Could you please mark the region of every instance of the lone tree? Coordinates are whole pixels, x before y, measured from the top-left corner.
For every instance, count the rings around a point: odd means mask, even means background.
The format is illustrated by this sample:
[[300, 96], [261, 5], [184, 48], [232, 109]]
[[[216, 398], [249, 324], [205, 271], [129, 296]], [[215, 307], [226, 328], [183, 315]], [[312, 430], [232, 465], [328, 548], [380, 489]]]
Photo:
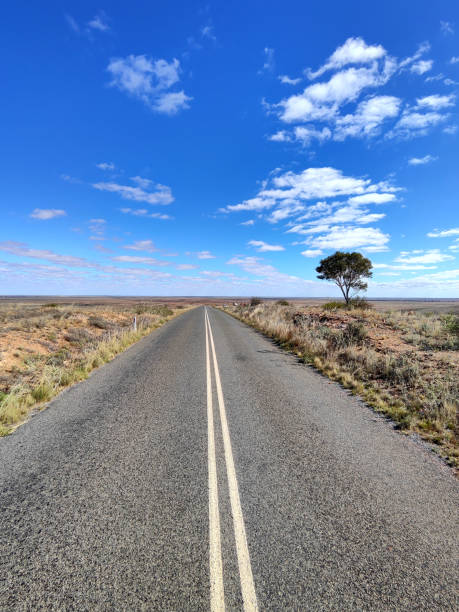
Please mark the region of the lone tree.
[[319, 265], [316, 269], [319, 279], [333, 281], [342, 291], [346, 303], [348, 305], [353, 296], [349, 294], [353, 290], [357, 292], [363, 290], [367, 290], [367, 283], [361, 279], [373, 276], [371, 271], [372, 265], [371, 261], [358, 252], [347, 253], [338, 251], [330, 256], [321, 260]]

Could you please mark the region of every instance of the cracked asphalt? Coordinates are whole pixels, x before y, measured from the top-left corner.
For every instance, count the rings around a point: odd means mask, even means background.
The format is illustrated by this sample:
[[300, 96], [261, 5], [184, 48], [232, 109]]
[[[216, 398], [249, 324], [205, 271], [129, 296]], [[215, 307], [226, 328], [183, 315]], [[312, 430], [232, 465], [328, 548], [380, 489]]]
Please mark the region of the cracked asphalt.
[[[49, 407], [0, 442], [0, 610], [210, 610], [208, 451], [205, 318], [203, 306], [172, 320], [51, 402]], [[208, 308], [219, 366], [251, 567], [259, 610], [457, 610], [458, 510], [458, 485], [450, 470], [422, 445], [402, 435], [352, 395], [282, 351], [258, 333], [220, 311]], [[243, 604], [216, 389], [212, 387], [225, 605], [227, 610], [243, 610]]]

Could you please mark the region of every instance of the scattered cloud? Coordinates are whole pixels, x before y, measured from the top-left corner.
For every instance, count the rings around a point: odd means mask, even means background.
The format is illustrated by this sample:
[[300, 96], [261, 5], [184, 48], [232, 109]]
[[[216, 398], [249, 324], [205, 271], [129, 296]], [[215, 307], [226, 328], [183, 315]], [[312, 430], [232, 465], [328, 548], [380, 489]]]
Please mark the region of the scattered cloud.
[[175, 266], [177, 270], [188, 270], [197, 269], [198, 267], [198, 266], [191, 264], [179, 264]]
[[274, 52], [275, 54], [274, 49], [269, 47], [265, 47], [263, 51], [265, 59], [264, 62], [263, 66], [259, 73], [266, 72], [273, 72], [275, 67]]
[[386, 55], [386, 50], [380, 45], [367, 45], [361, 37], [355, 38], [348, 38], [342, 46], [337, 48], [334, 52], [328, 59], [324, 65], [314, 72], [310, 68], [305, 71], [308, 78], [315, 79], [323, 74], [327, 71], [334, 69], [340, 69], [349, 64], [370, 64], [382, 58]]
[[128, 263], [132, 263], [147, 264], [159, 266], [166, 266], [170, 265], [170, 262], [156, 259], [155, 258], [139, 256], [121, 255], [119, 256], [112, 257], [113, 262], [114, 261]]
[[66, 216], [66, 211], [61, 209], [45, 209], [35, 208], [29, 216], [34, 219], [45, 220], [53, 219], [53, 218]]
[[[142, 183], [145, 187], [124, 185], [113, 182], [99, 182], [92, 185], [95, 189], [119, 194], [121, 198], [140, 202], [145, 202], [152, 205], [168, 205], [174, 201], [170, 187], [159, 184], [155, 184], [147, 179], [141, 179]], [[140, 177], [134, 177], [133, 181], [138, 183]], [[129, 209], [123, 209], [126, 211]]]
[[260, 240], [250, 240], [247, 245], [254, 247], [259, 252], [272, 252], [283, 251], [286, 249], [280, 245], [272, 245]]
[[345, 115], [341, 117], [337, 118], [335, 132], [334, 136], [335, 140], [344, 140], [347, 136], [356, 137], [365, 137], [374, 136], [380, 133], [381, 126], [385, 120], [394, 118], [399, 115], [401, 100], [393, 96], [375, 96], [362, 102], [358, 105], [355, 113]]
[[291, 78], [287, 75], [279, 75], [278, 78], [282, 84], [296, 85], [297, 84], [302, 80], [300, 77], [296, 78]]
[[428, 237], [435, 238], [439, 238], [455, 236], [459, 236], [459, 228], [452, 228], [448, 230], [440, 230], [436, 229], [428, 233], [427, 234]]
[[451, 56], [450, 62], [448, 63], [453, 64], [459, 63], [459, 56], [453, 56], [452, 58]]
[[421, 75], [431, 70], [433, 66], [433, 60], [419, 60], [411, 65], [410, 70], [412, 72], [416, 74]]
[[201, 251], [196, 253], [197, 258], [202, 260], [207, 259], [213, 259], [216, 257], [209, 251], [208, 251], [204, 250], [206, 251]]
[[411, 165], [424, 165], [430, 163], [431, 163], [439, 158], [428, 154], [423, 157], [420, 158], [416, 157], [410, 158], [408, 162]]
[[161, 113], [171, 115], [177, 114], [181, 110], [188, 108], [192, 98], [186, 95], [183, 90], [179, 91], [167, 91], [180, 81], [180, 62], [176, 58], [169, 62], [163, 59], [154, 60], [144, 55], [130, 55], [124, 58], [115, 58], [111, 60], [107, 68], [112, 77], [110, 85], [144, 102], [151, 110]]
[[48, 261], [58, 264], [74, 267], [90, 267], [91, 264], [85, 259], [68, 255], [61, 255], [49, 250], [36, 249], [30, 248], [27, 244], [13, 241], [0, 242], [0, 251], [3, 251], [13, 255], [26, 257]]
[[443, 34], [446, 35], [451, 35], [455, 33], [454, 26], [451, 22], [445, 21], [440, 21], [440, 28]]
[[103, 32], [110, 30], [110, 27], [107, 22], [107, 15], [102, 11], [95, 16], [88, 22], [88, 26], [90, 29], [97, 30]]
[[128, 208], [124, 207], [119, 210], [124, 214], [130, 214], [134, 216], [146, 217], [163, 220], [171, 220], [175, 217], [165, 214], [159, 213], [154, 212], [153, 214], [146, 209], [136, 209]]
[[213, 41], [214, 42], [216, 42], [216, 37], [214, 33], [214, 29], [213, 25], [209, 24], [204, 26], [201, 29], [201, 34], [202, 38], [206, 38]]
[[387, 250], [387, 244], [391, 236], [382, 232], [379, 228], [365, 227], [349, 227], [337, 226], [331, 227], [329, 231], [323, 235], [311, 237], [306, 243], [310, 246], [319, 250], [361, 248], [371, 252], [375, 252]]
[[153, 252], [157, 252], [158, 250], [154, 244], [151, 240], [139, 240], [141, 241], [136, 241], [131, 245], [125, 245], [123, 248], [136, 251]]
[[417, 98], [417, 108], [425, 108], [436, 111], [446, 108], [454, 106], [455, 102], [455, 94], [449, 95], [431, 95], [420, 98]]
[[458, 130], [458, 126], [456, 125], [452, 125], [448, 126], [447, 125], [444, 129], [443, 127], [443, 132], [450, 135], [454, 135]]
[[104, 171], [111, 171], [115, 170], [115, 164], [112, 162], [103, 162], [96, 164], [96, 167]]
[[405, 251], [400, 253], [400, 256], [395, 259], [395, 262], [409, 264], [435, 264], [454, 259], [454, 257], [450, 255], [442, 253], [439, 249], [433, 249], [429, 250], [423, 250]]
[[69, 27], [76, 33], [80, 33], [80, 28], [77, 22], [74, 18], [74, 17], [69, 14], [65, 14], [65, 19]]
[[302, 255], [309, 258], [312, 258], [320, 256], [323, 254], [323, 251], [319, 249], [309, 249], [302, 251], [301, 254]]
[[240, 225], [246, 226], [250, 226], [254, 225], [255, 221], [252, 219], [246, 221], [245, 222], [241, 222]]

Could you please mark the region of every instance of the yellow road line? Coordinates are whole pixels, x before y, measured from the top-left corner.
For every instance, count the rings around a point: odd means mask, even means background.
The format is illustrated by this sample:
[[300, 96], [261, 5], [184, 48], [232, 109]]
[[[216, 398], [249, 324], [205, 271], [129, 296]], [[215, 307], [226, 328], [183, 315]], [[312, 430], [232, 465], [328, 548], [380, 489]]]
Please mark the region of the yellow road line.
[[206, 308], [205, 311], [211, 344], [216, 385], [223, 439], [229, 491], [236, 545], [242, 594], [245, 612], [257, 612], [258, 608], [245, 528], [240, 499], [237, 480], [225, 407], [220, 376], [212, 330]]
[[225, 608], [222, 560], [221, 549], [217, 472], [216, 463], [213, 407], [212, 402], [212, 392], [211, 371], [209, 351], [209, 339], [206, 319], [207, 313], [205, 310], [206, 344], [206, 365], [207, 387], [207, 409], [208, 431], [208, 477], [209, 499], [209, 544], [210, 548], [209, 555], [210, 579], [210, 600], [212, 612], [224, 612]]

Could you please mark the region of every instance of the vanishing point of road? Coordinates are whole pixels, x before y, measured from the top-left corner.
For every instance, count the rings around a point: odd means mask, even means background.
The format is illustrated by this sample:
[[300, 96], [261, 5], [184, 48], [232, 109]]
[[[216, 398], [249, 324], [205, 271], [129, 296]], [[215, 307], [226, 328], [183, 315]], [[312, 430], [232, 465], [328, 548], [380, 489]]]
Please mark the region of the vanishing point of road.
[[305, 366], [248, 327], [217, 310], [200, 306], [173, 320], [58, 397], [50, 406], [0, 443], [0, 610], [162, 610], [173, 611], [272, 610], [457, 610], [458, 486], [450, 470], [422, 445], [402, 435], [346, 391]]

